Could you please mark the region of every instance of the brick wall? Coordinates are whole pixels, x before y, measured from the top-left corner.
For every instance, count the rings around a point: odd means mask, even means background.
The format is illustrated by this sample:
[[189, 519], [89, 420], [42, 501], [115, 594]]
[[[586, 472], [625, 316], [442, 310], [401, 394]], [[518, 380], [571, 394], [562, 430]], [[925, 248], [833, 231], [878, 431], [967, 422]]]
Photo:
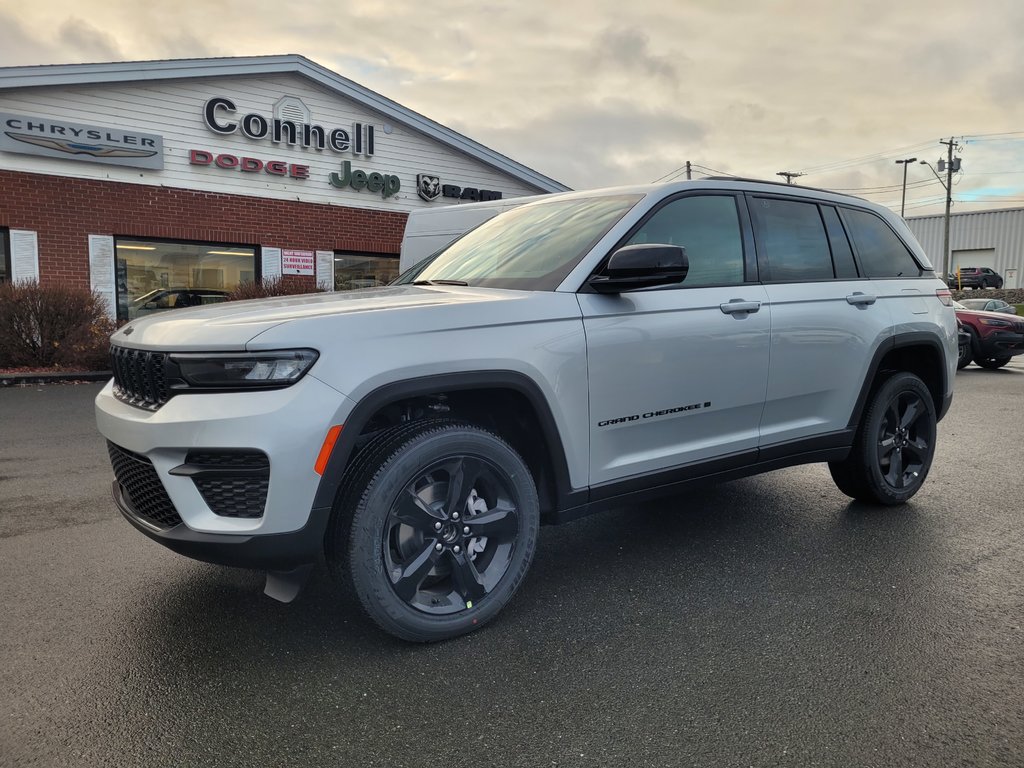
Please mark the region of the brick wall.
[[[61, 282], [88, 287], [88, 234], [161, 238], [247, 245], [259, 245], [316, 250], [344, 250], [398, 255], [407, 214], [212, 193], [0, 170], [0, 227], [34, 230], [38, 233], [41, 283]], [[314, 278], [293, 278], [307, 282], [312, 289]]]

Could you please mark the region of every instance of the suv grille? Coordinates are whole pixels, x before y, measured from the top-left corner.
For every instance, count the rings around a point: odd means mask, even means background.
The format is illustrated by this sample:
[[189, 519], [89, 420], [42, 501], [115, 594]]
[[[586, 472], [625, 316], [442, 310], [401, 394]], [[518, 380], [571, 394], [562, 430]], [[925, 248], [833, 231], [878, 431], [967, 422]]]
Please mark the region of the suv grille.
[[269, 485], [269, 458], [259, 450], [191, 450], [186, 457], [186, 465], [192, 469], [191, 475], [196, 488], [212, 512], [218, 516], [241, 518], [258, 518], [263, 516]]
[[115, 476], [126, 501], [136, 516], [160, 528], [169, 528], [181, 523], [182, 521], [149, 459], [108, 442], [108, 449]]
[[164, 367], [166, 357], [164, 353], [130, 349], [113, 345], [110, 350], [111, 365], [114, 376], [114, 394], [117, 399], [139, 407], [155, 410], [168, 401], [169, 395]]

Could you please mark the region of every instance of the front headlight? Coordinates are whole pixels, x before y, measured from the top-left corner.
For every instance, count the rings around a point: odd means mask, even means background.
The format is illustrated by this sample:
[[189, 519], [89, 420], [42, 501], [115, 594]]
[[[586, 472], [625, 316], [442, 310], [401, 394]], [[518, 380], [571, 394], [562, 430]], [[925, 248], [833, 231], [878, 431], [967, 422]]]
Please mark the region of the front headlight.
[[982, 317], [980, 319], [980, 323], [987, 326], [1000, 327], [1012, 327], [1013, 323], [1012, 322], [993, 318]]
[[171, 364], [177, 366], [181, 379], [191, 388], [235, 389], [284, 387], [295, 383], [305, 374], [318, 358], [318, 352], [310, 348], [252, 353], [177, 353], [170, 356]]

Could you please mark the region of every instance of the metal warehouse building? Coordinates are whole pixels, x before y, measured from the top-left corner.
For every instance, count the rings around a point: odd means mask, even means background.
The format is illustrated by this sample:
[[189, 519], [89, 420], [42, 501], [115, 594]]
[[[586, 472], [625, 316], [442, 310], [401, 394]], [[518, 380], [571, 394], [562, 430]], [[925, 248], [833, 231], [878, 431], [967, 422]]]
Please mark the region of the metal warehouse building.
[[[1024, 288], [1024, 208], [1015, 208], [952, 214], [950, 224], [950, 271], [954, 272], [959, 267], [990, 267], [1004, 277], [1004, 288]], [[943, 244], [944, 215], [936, 215], [908, 218], [907, 223], [935, 264], [940, 264]]]

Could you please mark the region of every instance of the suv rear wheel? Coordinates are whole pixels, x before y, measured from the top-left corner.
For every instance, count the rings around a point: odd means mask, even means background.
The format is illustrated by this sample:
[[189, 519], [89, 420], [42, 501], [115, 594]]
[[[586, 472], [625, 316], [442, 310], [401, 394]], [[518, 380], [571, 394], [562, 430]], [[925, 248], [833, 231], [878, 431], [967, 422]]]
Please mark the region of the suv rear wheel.
[[441, 419], [393, 428], [364, 449], [347, 479], [348, 488], [337, 511], [339, 518], [328, 544], [330, 559], [336, 564], [347, 553], [347, 568], [336, 569], [349, 578], [362, 605], [373, 620], [386, 631], [407, 641], [426, 642], [451, 638], [482, 627], [505, 606], [519, 587], [531, 562], [539, 530], [539, 502], [533, 478], [521, 457], [499, 436], [472, 425]]
[[893, 375], [876, 390], [863, 414], [850, 454], [843, 462], [829, 462], [831, 474], [839, 490], [852, 498], [872, 504], [895, 505], [905, 503], [919, 490], [927, 475], [934, 455], [937, 418], [931, 396], [926, 386], [916, 375], [904, 372]]
[[963, 341], [958, 340], [958, 351], [957, 370], [962, 369], [969, 365], [972, 359], [972, 350], [976, 343], [973, 331], [965, 330], [969, 337]]

